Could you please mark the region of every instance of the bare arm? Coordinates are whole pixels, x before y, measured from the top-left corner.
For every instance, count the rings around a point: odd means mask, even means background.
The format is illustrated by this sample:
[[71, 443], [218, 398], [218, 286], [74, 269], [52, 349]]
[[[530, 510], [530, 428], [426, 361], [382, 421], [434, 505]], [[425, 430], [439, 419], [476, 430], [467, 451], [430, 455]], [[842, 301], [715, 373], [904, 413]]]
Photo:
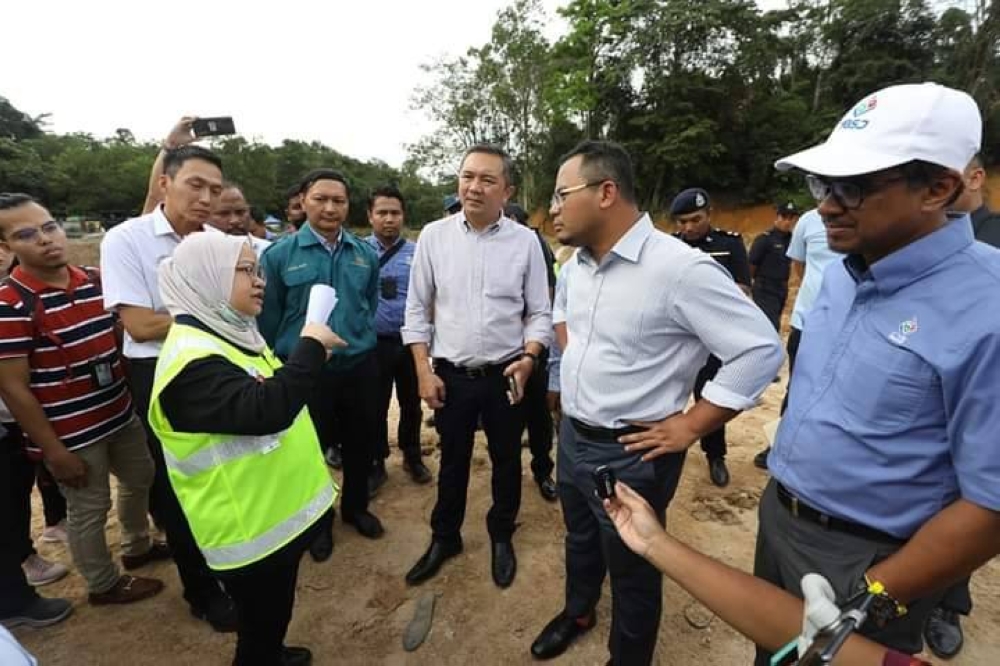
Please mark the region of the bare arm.
[[[775, 586], [696, 551], [663, 531], [650, 505], [629, 487], [619, 482], [616, 486], [616, 498], [605, 502], [605, 508], [626, 545], [646, 559], [732, 627], [769, 651], [776, 651], [801, 634], [804, 609], [802, 601]], [[843, 666], [882, 666], [886, 651], [884, 647], [858, 636], [852, 636], [833, 663]]]
[[146, 196], [143, 207], [142, 214], [147, 214], [163, 201], [162, 189], [159, 184], [159, 180], [163, 173], [163, 163], [166, 150], [176, 148], [187, 144], [195, 140], [191, 130], [192, 123], [198, 118], [185, 115], [171, 130], [164, 142], [153, 164], [148, 181]]
[[157, 341], [166, 338], [173, 320], [169, 314], [156, 312], [149, 308], [134, 306], [119, 306], [118, 310], [123, 326], [131, 338], [137, 342]]
[[796, 260], [792, 260], [792, 266], [793, 274], [796, 279], [800, 284], [804, 278], [805, 270], [805, 263]]
[[870, 578], [882, 582], [893, 597], [905, 604], [940, 590], [968, 575], [1000, 553], [1000, 513], [979, 506], [963, 499], [959, 499], [932, 518], [898, 551], [869, 570]]
[[30, 367], [27, 356], [0, 360], [0, 396], [22, 429], [33, 443], [41, 449], [45, 458], [50, 464], [53, 474], [57, 480], [72, 487], [81, 487], [85, 485], [86, 467], [82, 460], [74, 454], [68, 451], [57, 435], [40, 404], [30, 388]]

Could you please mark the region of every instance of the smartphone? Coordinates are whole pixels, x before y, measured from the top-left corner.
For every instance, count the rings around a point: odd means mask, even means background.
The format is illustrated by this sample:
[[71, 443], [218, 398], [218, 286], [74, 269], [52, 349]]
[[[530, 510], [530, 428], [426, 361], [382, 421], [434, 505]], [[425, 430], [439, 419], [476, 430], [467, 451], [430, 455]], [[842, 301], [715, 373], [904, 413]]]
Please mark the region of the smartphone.
[[601, 465], [594, 470], [592, 474], [595, 483], [597, 496], [602, 499], [609, 499], [615, 496], [615, 490], [616, 476], [613, 469], [608, 465]]
[[195, 136], [199, 137], [232, 135], [236, 134], [235, 126], [232, 117], [212, 117], [208, 118], [199, 118], [192, 123], [192, 130]]
[[520, 400], [520, 391], [515, 377], [512, 375], [507, 377], [508, 393], [509, 401], [513, 404]]

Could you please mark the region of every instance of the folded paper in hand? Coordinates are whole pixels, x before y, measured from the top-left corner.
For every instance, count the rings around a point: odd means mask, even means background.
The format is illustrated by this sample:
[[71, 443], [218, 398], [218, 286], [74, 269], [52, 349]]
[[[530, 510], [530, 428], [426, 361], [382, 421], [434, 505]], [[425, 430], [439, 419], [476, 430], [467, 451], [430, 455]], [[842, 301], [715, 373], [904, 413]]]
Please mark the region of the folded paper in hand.
[[332, 313], [338, 301], [335, 289], [329, 285], [321, 284], [316, 284], [311, 287], [306, 316], [306, 323], [314, 323], [327, 324]]

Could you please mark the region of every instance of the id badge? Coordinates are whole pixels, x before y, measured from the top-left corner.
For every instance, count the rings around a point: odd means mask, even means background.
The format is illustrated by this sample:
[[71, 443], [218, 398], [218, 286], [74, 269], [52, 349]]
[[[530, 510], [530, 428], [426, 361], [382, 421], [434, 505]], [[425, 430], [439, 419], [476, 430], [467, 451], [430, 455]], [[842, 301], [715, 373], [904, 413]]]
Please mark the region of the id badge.
[[90, 373], [93, 384], [97, 389], [102, 389], [107, 387], [114, 383], [114, 377], [111, 363], [107, 361], [96, 363], [92, 362], [90, 365]]
[[381, 293], [383, 297], [388, 300], [396, 299], [398, 295], [398, 287], [396, 278], [392, 277], [386, 277], [381, 279]]

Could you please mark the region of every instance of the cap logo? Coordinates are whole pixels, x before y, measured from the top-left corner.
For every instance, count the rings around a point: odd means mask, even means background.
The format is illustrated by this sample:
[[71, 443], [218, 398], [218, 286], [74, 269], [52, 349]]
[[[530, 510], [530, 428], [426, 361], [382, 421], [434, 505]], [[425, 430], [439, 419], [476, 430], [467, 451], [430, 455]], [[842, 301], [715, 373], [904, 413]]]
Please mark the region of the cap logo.
[[860, 102], [853, 110], [852, 115], [856, 118], [873, 110], [877, 107], [877, 96], [874, 95], [867, 100]]
[[700, 193], [695, 194], [695, 205], [698, 207], [702, 207], [706, 205], [706, 201], [704, 196]]

